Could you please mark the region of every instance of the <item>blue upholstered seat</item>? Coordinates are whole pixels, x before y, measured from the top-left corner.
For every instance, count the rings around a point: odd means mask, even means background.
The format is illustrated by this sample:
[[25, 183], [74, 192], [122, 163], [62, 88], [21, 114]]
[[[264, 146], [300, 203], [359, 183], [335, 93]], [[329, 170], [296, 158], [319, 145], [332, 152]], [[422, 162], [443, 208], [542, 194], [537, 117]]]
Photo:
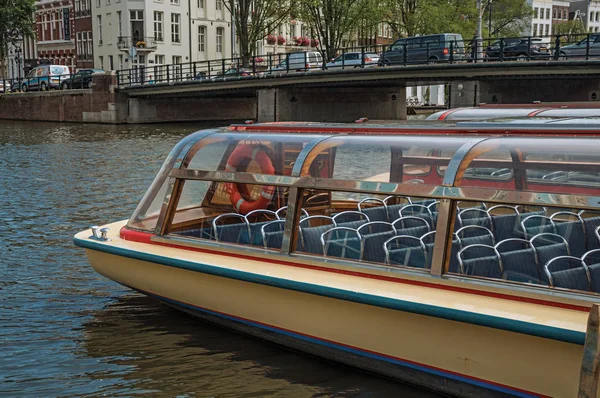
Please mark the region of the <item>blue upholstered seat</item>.
[[354, 259], [359, 260], [361, 256], [361, 248], [360, 237], [357, 231], [353, 229], [344, 227], [335, 227], [323, 233], [320, 238], [323, 255], [330, 257], [337, 257], [347, 259]]

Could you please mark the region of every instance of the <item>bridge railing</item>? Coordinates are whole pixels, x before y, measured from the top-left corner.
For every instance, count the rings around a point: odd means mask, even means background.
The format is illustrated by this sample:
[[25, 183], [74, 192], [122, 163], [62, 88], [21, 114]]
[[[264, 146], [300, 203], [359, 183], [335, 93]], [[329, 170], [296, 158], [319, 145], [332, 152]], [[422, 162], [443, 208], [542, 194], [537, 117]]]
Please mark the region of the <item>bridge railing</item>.
[[238, 79], [254, 78], [298, 72], [396, 66], [407, 66], [429, 64], [446, 64], [461, 63], [569, 60], [581, 60], [600, 59], [600, 32], [576, 35], [529, 36], [482, 39], [479, 43], [475, 39], [465, 40], [448, 39], [444, 42], [433, 40], [428, 36], [409, 38], [392, 45], [380, 45], [340, 48], [334, 59], [324, 59], [315, 51], [307, 51], [299, 53], [273, 53], [245, 58], [227, 58], [166, 65], [141, 66], [117, 71], [118, 86], [122, 88], [158, 84], [190, 84]]

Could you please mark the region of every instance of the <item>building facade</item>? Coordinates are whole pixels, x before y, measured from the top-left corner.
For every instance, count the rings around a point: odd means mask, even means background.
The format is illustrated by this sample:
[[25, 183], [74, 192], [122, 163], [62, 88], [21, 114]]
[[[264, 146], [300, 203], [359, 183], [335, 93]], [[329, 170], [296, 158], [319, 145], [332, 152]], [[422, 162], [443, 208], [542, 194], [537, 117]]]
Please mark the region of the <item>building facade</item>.
[[35, 15], [35, 19], [37, 39], [37, 53], [38, 63], [43, 63], [69, 66], [72, 72], [75, 72], [76, 66], [76, 60], [75, 41], [73, 37], [74, 27], [74, 12], [71, 0], [42, 0], [35, 3], [37, 9]]
[[[92, 0], [92, 26], [94, 49], [94, 67], [109, 70], [130, 70], [136, 75], [148, 77], [151, 70], [160, 75], [166, 72], [164, 65], [228, 58], [232, 56], [231, 39], [231, 16], [227, 11], [222, 0], [213, 1], [203, 0], [147, 0], [143, 1], [121, 0]], [[175, 78], [180, 77], [188, 68], [179, 68], [173, 70]]]
[[569, 19], [569, 13], [570, 1], [566, 0], [554, 0], [552, 6], [552, 26], [553, 28], [560, 24], [567, 22]]
[[553, 0], [527, 0], [527, 3], [533, 8], [533, 14], [531, 20], [531, 29], [528, 35], [530, 36], [542, 38], [542, 42], [550, 42], [552, 33], [553, 11]]
[[24, 78], [30, 70], [38, 64], [37, 57], [36, 42], [35, 38], [32, 37], [28, 38], [23, 38], [19, 40], [13, 45], [8, 45], [6, 78], [10, 79], [14, 82]]
[[574, 19], [580, 19], [584, 23], [585, 29], [589, 32], [598, 32], [600, 29], [600, 0], [577, 0], [575, 1], [571, 1], [570, 6], [570, 11]]

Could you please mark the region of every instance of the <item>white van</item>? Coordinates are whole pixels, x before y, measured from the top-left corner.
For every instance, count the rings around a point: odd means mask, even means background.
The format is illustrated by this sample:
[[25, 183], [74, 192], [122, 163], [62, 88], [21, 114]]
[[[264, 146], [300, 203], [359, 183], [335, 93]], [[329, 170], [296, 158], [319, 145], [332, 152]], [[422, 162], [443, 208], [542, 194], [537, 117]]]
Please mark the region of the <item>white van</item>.
[[21, 91], [36, 91], [34, 90], [46, 91], [50, 89], [59, 89], [62, 82], [70, 77], [71, 73], [69, 67], [64, 65], [39, 65], [32, 69], [22, 83]]
[[305, 52], [296, 52], [287, 54], [284, 60], [278, 65], [269, 70], [273, 72], [280, 72], [285, 71], [296, 72], [307, 71], [313, 69], [320, 69], [323, 65], [323, 60], [321, 54], [316, 51], [307, 51]]

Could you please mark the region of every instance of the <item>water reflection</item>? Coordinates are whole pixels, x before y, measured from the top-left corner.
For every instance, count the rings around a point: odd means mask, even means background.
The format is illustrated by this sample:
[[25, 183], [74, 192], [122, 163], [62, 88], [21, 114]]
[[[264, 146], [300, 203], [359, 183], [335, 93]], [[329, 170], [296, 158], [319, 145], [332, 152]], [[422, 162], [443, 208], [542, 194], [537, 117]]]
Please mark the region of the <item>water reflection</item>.
[[[299, 356], [271, 344], [256, 340], [213, 326], [162, 305], [147, 297], [135, 295], [128, 295], [117, 300], [94, 314], [93, 319], [83, 325], [85, 338], [82, 345], [88, 355], [117, 366], [111, 374], [96, 374], [104, 379], [108, 376], [116, 381], [109, 386], [111, 393], [138, 391], [151, 391], [156, 394], [174, 396], [218, 396], [223, 397], [268, 396], [272, 395], [293, 397], [344, 396], [392, 396], [402, 393], [414, 396], [416, 391], [393, 382], [371, 377], [346, 368], [331, 366], [305, 356]], [[113, 372], [123, 374], [118, 379]]]

